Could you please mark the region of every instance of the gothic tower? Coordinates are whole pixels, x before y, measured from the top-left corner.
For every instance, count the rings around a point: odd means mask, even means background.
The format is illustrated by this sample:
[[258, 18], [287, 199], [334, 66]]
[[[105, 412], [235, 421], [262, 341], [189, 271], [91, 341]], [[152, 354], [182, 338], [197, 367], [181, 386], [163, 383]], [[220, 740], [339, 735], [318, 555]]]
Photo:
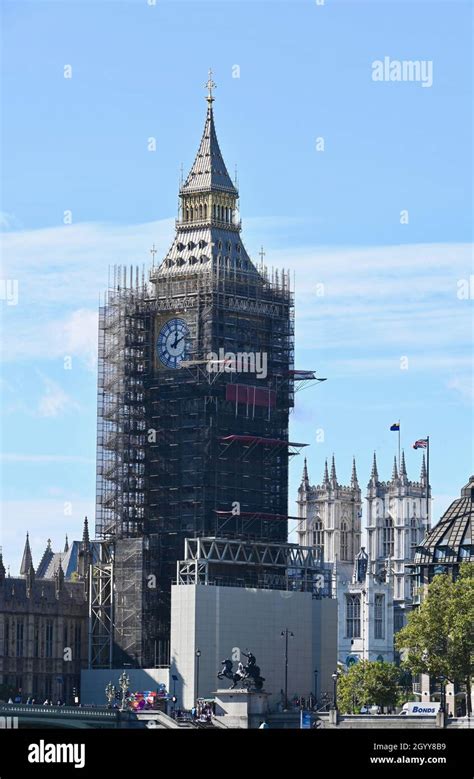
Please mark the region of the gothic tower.
[[430, 526], [429, 496], [426, 471], [424, 454], [421, 469], [420, 480], [415, 482], [408, 479], [404, 455], [403, 451], [399, 469], [395, 457], [391, 480], [382, 483], [379, 479], [376, 458], [374, 453], [373, 466], [367, 492], [367, 538], [369, 559], [373, 573], [382, 574], [390, 569], [393, 576], [394, 596], [394, 631], [400, 630], [406, 620], [406, 612], [411, 608], [413, 597], [413, 581], [404, 565], [413, 561], [417, 545], [420, 543]]
[[238, 190], [229, 175], [217, 141], [213, 109], [213, 81], [209, 78], [204, 129], [195, 160], [180, 189], [180, 209], [173, 243], [160, 265], [152, 268], [149, 281], [118, 268], [99, 317], [99, 342], [97, 535], [113, 545], [115, 586], [115, 630], [116, 662], [129, 662], [141, 666], [167, 663], [170, 622], [170, 589], [187, 537], [216, 536], [279, 542], [287, 542], [288, 460], [291, 453], [288, 440], [289, 409], [293, 404], [293, 299], [287, 271], [273, 271], [252, 262], [242, 241], [238, 207]]
[[335, 458], [332, 456], [330, 473], [326, 459], [322, 484], [312, 487], [309, 482], [306, 459], [304, 465], [303, 476], [298, 492], [299, 543], [304, 546], [317, 546], [323, 548], [323, 558], [325, 562], [350, 565], [351, 570], [360, 548], [361, 528], [361, 493], [357, 476], [355, 460], [353, 460], [350, 485], [346, 486], [339, 484], [336, 473]]

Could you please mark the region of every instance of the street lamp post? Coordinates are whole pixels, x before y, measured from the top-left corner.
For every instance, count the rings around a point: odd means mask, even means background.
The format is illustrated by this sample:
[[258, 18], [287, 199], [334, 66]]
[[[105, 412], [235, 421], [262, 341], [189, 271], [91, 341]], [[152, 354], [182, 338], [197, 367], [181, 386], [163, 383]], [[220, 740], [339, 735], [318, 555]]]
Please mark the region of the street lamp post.
[[199, 669], [201, 653], [201, 650], [197, 649], [195, 653], [196, 661], [196, 702], [199, 698]]
[[121, 711], [125, 711], [125, 703], [126, 693], [129, 687], [130, 680], [127, 674], [123, 671], [119, 679], [119, 684], [122, 694]]
[[109, 707], [112, 708], [112, 703], [115, 698], [116, 694], [116, 689], [114, 685], [113, 685], [111, 681], [109, 681], [105, 688], [105, 692]]
[[445, 679], [444, 675], [439, 677], [440, 685], [440, 711], [445, 712], [446, 703], [446, 699], [445, 695], [446, 691], [445, 684]]
[[336, 711], [337, 711], [338, 707], [337, 706], [337, 687], [338, 673], [337, 671], [332, 674], [333, 684], [333, 706]]
[[317, 683], [318, 673], [318, 669], [314, 669], [314, 687], [315, 703], [317, 709], [318, 692]]
[[285, 638], [285, 686], [284, 690], [285, 710], [289, 709], [288, 708], [288, 640], [289, 636], [294, 637], [294, 633], [287, 628], [281, 632], [281, 636]]

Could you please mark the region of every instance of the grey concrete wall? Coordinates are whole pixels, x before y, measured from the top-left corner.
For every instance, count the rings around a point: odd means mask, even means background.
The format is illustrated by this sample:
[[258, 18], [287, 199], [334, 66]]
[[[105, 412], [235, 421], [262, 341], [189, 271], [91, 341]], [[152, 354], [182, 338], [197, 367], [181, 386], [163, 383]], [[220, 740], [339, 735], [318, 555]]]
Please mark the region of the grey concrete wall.
[[171, 642], [171, 673], [178, 675], [178, 702], [188, 709], [193, 706], [197, 690], [197, 672], [196, 649], [200, 649], [199, 670], [199, 697], [212, 697], [217, 688], [230, 686], [229, 682], [219, 682], [216, 677], [222, 660], [229, 658], [237, 661], [241, 652], [249, 648], [255, 654], [265, 680], [264, 689], [271, 693], [270, 707], [274, 708], [282, 701], [280, 692], [284, 687], [285, 663], [285, 640], [280, 633], [287, 628], [295, 634], [289, 640], [288, 697], [307, 695], [314, 689], [314, 670], [317, 666], [324, 679], [333, 672], [336, 662], [336, 628], [337, 606], [336, 601], [314, 600], [310, 593], [192, 585], [174, 585], [172, 589]]

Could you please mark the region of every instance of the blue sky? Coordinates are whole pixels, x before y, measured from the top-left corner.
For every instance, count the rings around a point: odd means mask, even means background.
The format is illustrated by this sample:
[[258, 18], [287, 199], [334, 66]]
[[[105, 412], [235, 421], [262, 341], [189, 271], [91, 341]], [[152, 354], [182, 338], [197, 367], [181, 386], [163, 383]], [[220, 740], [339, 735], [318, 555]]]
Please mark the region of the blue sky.
[[[377, 451], [381, 478], [389, 478], [397, 439], [388, 426], [400, 417], [410, 478], [418, 478], [421, 456], [410, 448], [414, 439], [430, 433], [435, 520], [458, 492], [473, 469], [472, 297], [460, 300], [458, 284], [472, 275], [472, 106], [470, 4], [466, 2], [348, 2], [303, 0], [255, 2], [147, 1], [28, 2], [3, 0], [2, 166], [3, 278], [18, 281], [18, 305], [1, 302], [3, 331], [2, 418], [3, 543], [5, 560], [16, 572], [26, 530], [30, 530], [36, 563], [49, 535], [58, 548], [66, 534], [78, 538], [84, 513], [94, 517], [96, 393], [96, 310], [110, 263], [148, 263], [153, 242], [163, 256], [172, 238], [180, 165], [190, 168], [199, 141], [205, 116], [204, 83], [211, 65], [217, 85], [215, 109], [218, 138], [230, 172], [237, 163], [245, 244], [254, 259], [263, 243], [268, 263], [296, 271], [296, 365], [328, 377], [326, 384], [299, 392], [291, 424], [291, 439], [306, 442], [311, 482], [320, 482], [325, 457], [335, 452], [340, 482], [349, 481], [351, 457], [355, 453], [361, 484], [367, 483], [373, 449]], [[372, 63], [387, 56], [397, 60], [424, 60], [433, 62], [433, 84], [373, 82]], [[295, 457], [291, 467], [291, 514], [303, 459]], [[147, 151], [148, 138], [156, 138], [156, 152]], [[72, 225], [62, 223], [66, 210], [72, 211]], [[402, 210], [408, 211], [408, 224], [399, 223]], [[64, 79], [64, 66], [72, 67], [72, 78]], [[324, 151], [317, 151], [317, 138], [324, 138]]]

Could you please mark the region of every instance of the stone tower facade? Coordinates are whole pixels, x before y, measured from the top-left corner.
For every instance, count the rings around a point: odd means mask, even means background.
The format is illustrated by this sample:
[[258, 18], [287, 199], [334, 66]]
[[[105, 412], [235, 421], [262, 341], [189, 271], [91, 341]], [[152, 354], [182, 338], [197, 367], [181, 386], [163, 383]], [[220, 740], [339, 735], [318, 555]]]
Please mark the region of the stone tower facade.
[[306, 459], [304, 466], [302, 479], [298, 492], [299, 543], [304, 546], [322, 546], [324, 562], [346, 564], [351, 568], [360, 549], [362, 505], [361, 500], [361, 491], [358, 483], [355, 460], [353, 462], [350, 484], [346, 486], [341, 485], [337, 480], [335, 460], [333, 455], [329, 474], [327, 460], [325, 463], [323, 479], [320, 485], [310, 486]]
[[402, 452], [399, 468], [395, 457], [391, 481], [379, 481], [376, 457], [374, 453], [373, 465], [367, 492], [367, 542], [369, 562], [372, 572], [382, 577], [390, 571], [393, 579], [394, 615], [394, 630], [399, 630], [406, 621], [406, 615], [413, 605], [413, 583], [406, 565], [413, 562], [416, 548], [430, 527], [430, 489], [428, 484], [424, 455], [419, 482], [410, 481], [407, 474], [404, 453]]

